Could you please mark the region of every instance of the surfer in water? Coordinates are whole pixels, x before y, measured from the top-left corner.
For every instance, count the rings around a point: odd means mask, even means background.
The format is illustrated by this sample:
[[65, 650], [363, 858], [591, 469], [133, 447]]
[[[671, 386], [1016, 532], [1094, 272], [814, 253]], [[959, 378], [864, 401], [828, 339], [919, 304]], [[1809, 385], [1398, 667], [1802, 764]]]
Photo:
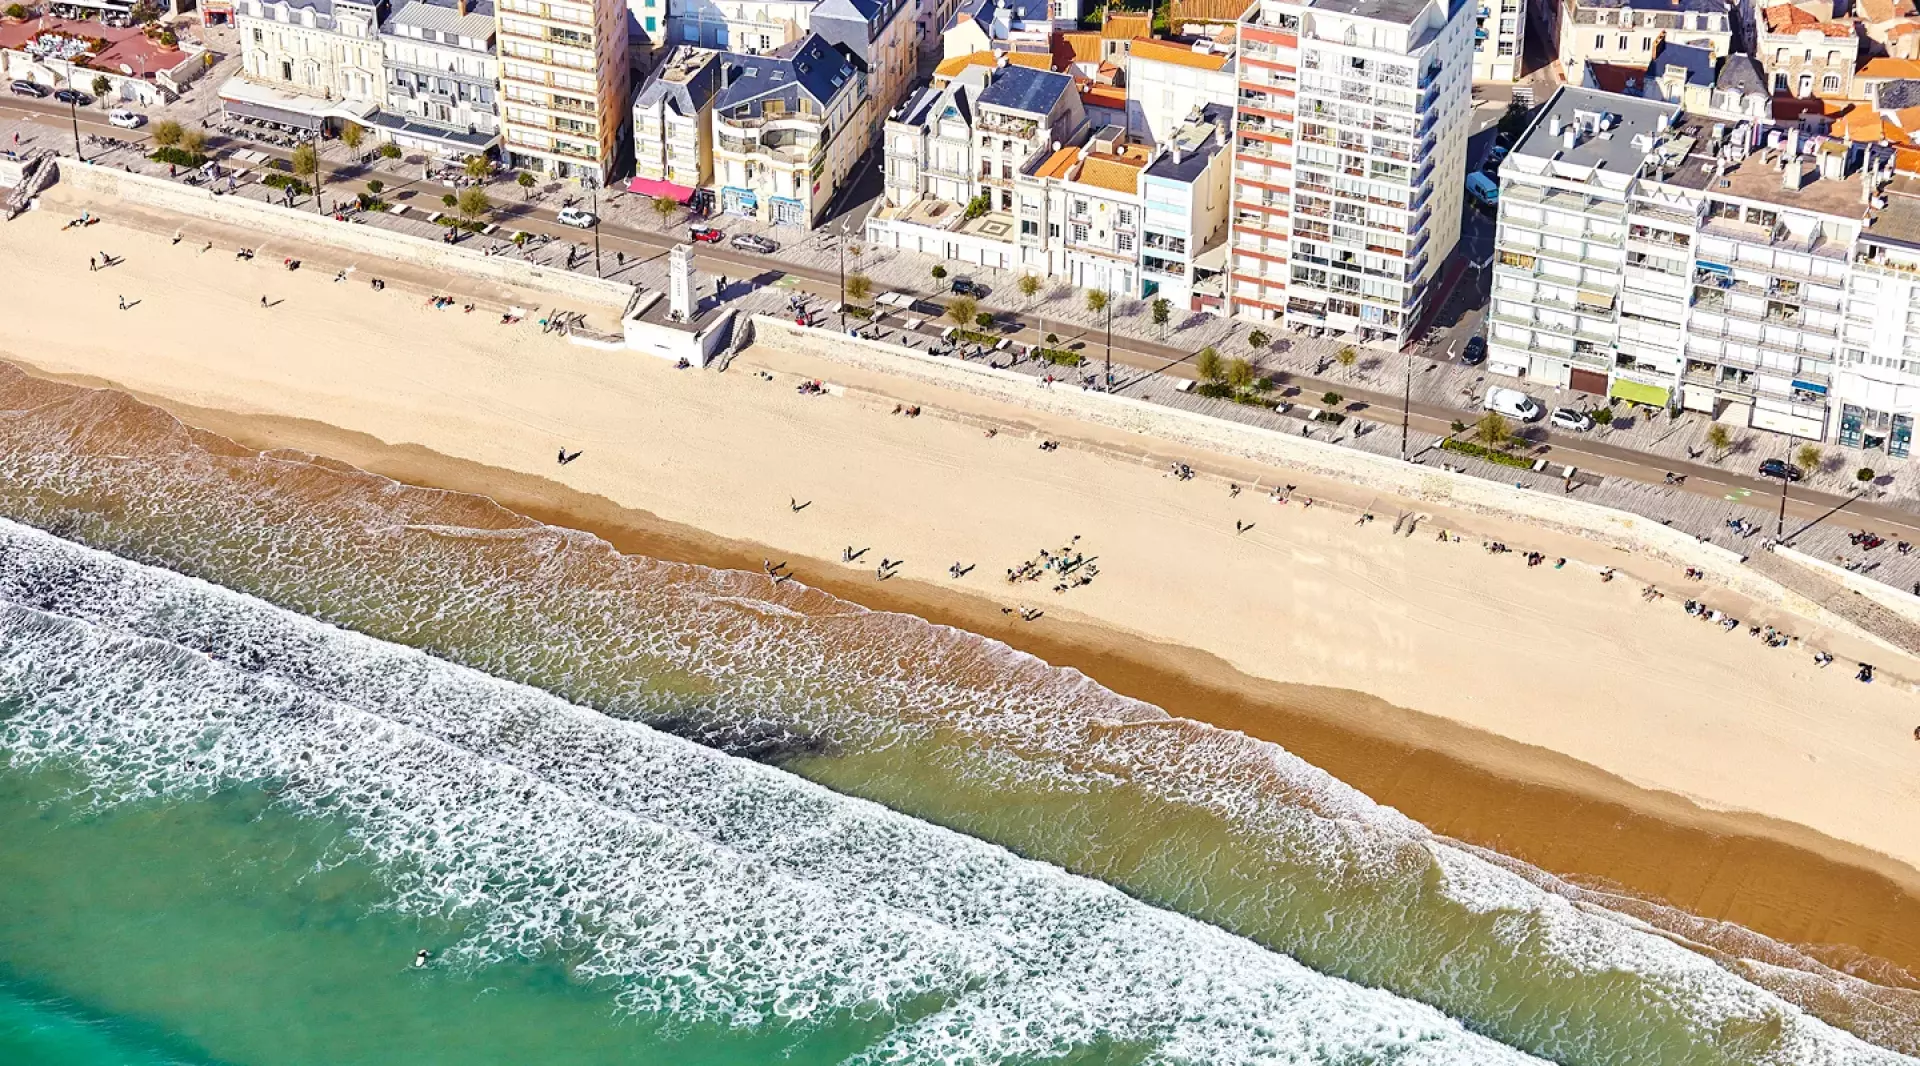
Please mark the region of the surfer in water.
[[416, 953], [413, 964], [415, 968], [423, 968], [427, 966], [432, 956], [428, 950], [422, 949]]

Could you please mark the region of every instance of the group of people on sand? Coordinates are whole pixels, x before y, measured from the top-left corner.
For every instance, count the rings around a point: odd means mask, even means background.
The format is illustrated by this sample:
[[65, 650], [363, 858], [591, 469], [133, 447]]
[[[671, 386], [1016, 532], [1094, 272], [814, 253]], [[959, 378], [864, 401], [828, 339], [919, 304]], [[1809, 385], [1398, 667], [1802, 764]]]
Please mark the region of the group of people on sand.
[[1055, 593], [1061, 593], [1090, 584], [1100, 574], [1096, 557], [1090, 557], [1075, 547], [1081, 538], [1076, 534], [1068, 544], [1056, 550], [1041, 549], [1034, 558], [1023, 561], [1019, 566], [1006, 568], [1006, 578], [1009, 584], [1024, 582], [1035, 582], [1050, 576], [1056, 579], [1052, 589]]

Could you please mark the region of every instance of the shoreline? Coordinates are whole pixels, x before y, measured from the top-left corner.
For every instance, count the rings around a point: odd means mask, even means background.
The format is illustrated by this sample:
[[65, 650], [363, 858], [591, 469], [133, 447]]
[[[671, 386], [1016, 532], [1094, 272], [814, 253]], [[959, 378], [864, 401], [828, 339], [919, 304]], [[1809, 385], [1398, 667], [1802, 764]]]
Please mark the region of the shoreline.
[[[1392, 704], [1367, 693], [1253, 678], [1205, 651], [1165, 644], [1143, 644], [1127, 635], [1078, 619], [1041, 627], [1006, 621], [992, 600], [909, 579], [874, 584], [820, 559], [810, 559], [806, 585], [871, 610], [900, 613], [985, 636], [1183, 718], [1273, 742], [1446, 838], [1498, 852], [1583, 888], [1630, 897], [1754, 930], [1846, 972], [1858, 963], [1847, 947], [1904, 968], [1910, 981], [1880, 970], [1855, 976], [1920, 991], [1920, 873], [1897, 860], [1784, 820], [1747, 812], [1711, 810], [1672, 792], [1643, 788], [1574, 758]], [[752, 573], [777, 547], [712, 535], [545, 479], [376, 438], [305, 418], [236, 414], [140, 394], [85, 375], [48, 374], [12, 360], [35, 377], [92, 388], [115, 388], [248, 450], [308, 452], [406, 485], [478, 496], [542, 524], [588, 532], [626, 554]], [[1725, 894], [1725, 882], [1748, 880], [1739, 871], [1765, 871], [1767, 892]]]
[[[332, 285], [322, 269], [286, 274], [210, 256], [181, 270], [161, 229], [106, 225], [130, 263], [93, 279], [44, 213], [16, 221], [0, 246], [31, 315], [0, 323], [0, 350], [23, 353], [39, 377], [119, 388], [245, 446], [311, 452], [413, 485], [476, 493], [535, 520], [593, 532], [623, 551], [754, 572], [769, 555], [800, 561], [804, 583], [868, 608], [900, 611], [999, 640], [1177, 715], [1273, 741], [1442, 835], [1497, 850], [1600, 892], [1611, 885], [1793, 944], [1844, 944], [1920, 973], [1920, 871], [1898, 830], [1920, 807], [1910, 768], [1912, 696], [1853, 682], [1684, 619], [1677, 604], [1641, 605], [1629, 580], [1601, 587], [1593, 563], [1619, 564], [1682, 595], [1677, 575], [1638, 557], [1501, 519], [1437, 512], [1436, 523], [1568, 557], [1580, 565], [1557, 577], [1473, 550], [1352, 530], [1351, 515], [1269, 506], [1257, 491], [1229, 508], [1224, 491], [1160, 478], [1169, 454], [1223, 473], [1280, 471], [1002, 405], [970, 404], [909, 383], [883, 381], [847, 398], [796, 398], [789, 385], [752, 382], [749, 367], [807, 373], [805, 352], [748, 350], [727, 375], [684, 375], [638, 356], [609, 356], [400, 300], [369, 330], [366, 288]], [[1043, 625], [1007, 623], [995, 568], [1065, 531], [1094, 530], [1110, 579], [1047, 604]], [[829, 559], [855, 534], [893, 555], [904, 547], [918, 568], [886, 583]], [[1843, 649], [1841, 634], [1711, 589], [1707, 598]], [[968, 582], [916, 581], [957, 557], [978, 561], [983, 573]], [[556, 438], [589, 457], [554, 481], [551, 447]], [[802, 522], [787, 512], [788, 492], [802, 487], [824, 501]], [[889, 388], [935, 417], [888, 420]], [[1072, 442], [1039, 462], [1023, 432]], [[125, 318], [112, 308], [116, 288], [150, 304]], [[1237, 513], [1258, 519], [1255, 537], [1220, 531]], [[266, 286], [290, 305], [272, 313], [250, 307]], [[993, 444], [971, 418], [1008, 427]], [[206, 319], [222, 322], [222, 344], [206, 344]], [[1359, 489], [1354, 506], [1393, 502]], [[1847, 952], [1819, 953], [1844, 970]]]

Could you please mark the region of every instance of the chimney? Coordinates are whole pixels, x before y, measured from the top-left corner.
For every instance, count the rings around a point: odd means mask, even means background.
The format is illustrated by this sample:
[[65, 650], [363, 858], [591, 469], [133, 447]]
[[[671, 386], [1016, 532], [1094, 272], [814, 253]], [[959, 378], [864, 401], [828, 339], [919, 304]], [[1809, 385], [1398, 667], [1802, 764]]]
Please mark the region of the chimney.
[[1787, 160], [1782, 179], [1783, 188], [1789, 191], [1797, 191], [1805, 186], [1807, 175], [1803, 160], [1796, 156]]
[[463, 17], [469, 14], [470, 4], [470, 0], [456, 0], [456, 9], [458, 14]]
[[1569, 125], [1562, 132], [1562, 142], [1564, 151], [1572, 151], [1578, 144], [1578, 127]]
[[1556, 115], [1550, 118], [1549, 131], [1551, 136], [1557, 138], [1561, 136], [1563, 123], [1560, 117]]

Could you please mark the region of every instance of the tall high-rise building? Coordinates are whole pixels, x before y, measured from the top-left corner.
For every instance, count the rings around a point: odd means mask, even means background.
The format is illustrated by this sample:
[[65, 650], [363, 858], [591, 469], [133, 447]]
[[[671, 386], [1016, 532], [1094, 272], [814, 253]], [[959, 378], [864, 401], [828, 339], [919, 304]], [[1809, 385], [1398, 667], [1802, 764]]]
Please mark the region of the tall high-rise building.
[[1473, 8], [1461, 0], [1262, 0], [1241, 22], [1228, 309], [1240, 317], [1314, 327], [1361, 343], [1396, 349], [1407, 343], [1426, 310], [1434, 281], [1458, 238], [1471, 85]]
[[604, 183], [612, 168], [629, 107], [628, 10], [624, 0], [585, 0], [576, 3], [539, 0], [500, 0], [497, 4], [501, 91], [501, 147], [509, 167]]
[[1525, 0], [1473, 0], [1475, 15], [1473, 80], [1477, 82], [1511, 83], [1518, 77], [1524, 55], [1527, 14]]

